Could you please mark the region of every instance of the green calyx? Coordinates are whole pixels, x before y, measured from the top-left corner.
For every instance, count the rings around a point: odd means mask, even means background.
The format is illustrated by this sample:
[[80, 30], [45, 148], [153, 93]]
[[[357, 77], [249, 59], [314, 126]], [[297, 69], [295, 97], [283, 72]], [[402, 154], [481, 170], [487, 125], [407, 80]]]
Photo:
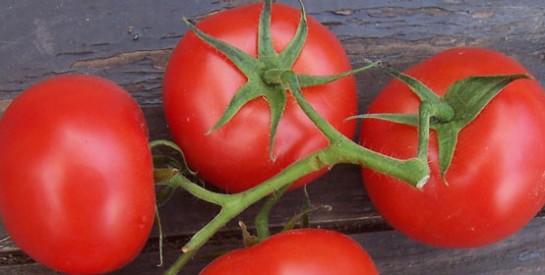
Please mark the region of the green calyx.
[[[283, 73], [292, 72], [292, 67], [299, 56], [306, 41], [308, 30], [305, 8], [300, 0], [301, 18], [296, 33], [285, 49], [279, 53], [274, 50], [271, 31], [271, 18], [272, 0], [266, 0], [260, 17], [258, 29], [258, 54], [256, 58], [225, 42], [217, 39], [201, 31], [186, 19], [184, 20], [191, 30], [202, 40], [219, 51], [237, 67], [246, 77], [247, 81], [235, 94], [222, 116], [210, 130], [209, 134], [228, 123], [244, 105], [253, 100], [262, 97], [268, 102], [270, 110], [270, 126], [269, 149], [270, 156], [274, 161], [273, 148], [278, 125], [286, 107], [287, 93], [282, 78]], [[344, 77], [368, 69], [376, 64], [373, 63], [367, 66], [336, 75], [326, 76], [315, 76], [296, 74], [300, 88], [326, 84]]]
[[368, 114], [359, 117], [379, 119], [418, 127], [419, 137], [418, 158], [427, 159], [427, 154], [429, 138], [429, 130], [433, 129], [437, 134], [439, 162], [440, 173], [444, 177], [452, 161], [460, 131], [472, 122], [490, 102], [505, 87], [512, 82], [519, 79], [527, 79], [531, 77], [526, 74], [475, 76], [468, 77], [455, 82], [448, 89], [445, 95], [441, 97], [434, 93], [426, 86], [415, 78], [388, 68], [383, 68], [407, 85], [422, 101], [418, 114]]

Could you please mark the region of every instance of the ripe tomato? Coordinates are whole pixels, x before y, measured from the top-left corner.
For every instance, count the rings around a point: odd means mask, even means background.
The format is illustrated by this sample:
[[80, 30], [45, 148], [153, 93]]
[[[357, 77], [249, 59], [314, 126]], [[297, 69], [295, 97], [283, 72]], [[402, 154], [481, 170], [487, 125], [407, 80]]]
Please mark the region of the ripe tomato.
[[136, 257], [146, 241], [154, 221], [154, 195], [153, 166], [147, 138], [147, 130], [143, 114], [135, 101], [120, 87], [109, 81], [91, 76], [72, 75], [53, 78], [32, 86], [13, 101], [4, 114], [0, 122], [0, 213], [7, 230], [12, 238], [30, 257], [51, 268], [74, 274], [93, 273], [105, 273], [121, 267]]
[[[197, 171], [202, 178], [230, 192], [241, 192], [273, 176], [292, 163], [326, 146], [328, 142], [301, 110], [292, 97], [288, 96], [286, 108], [278, 126], [273, 153], [275, 160], [271, 160], [269, 152], [270, 122], [270, 112], [268, 102], [263, 98], [254, 99], [242, 108], [231, 121], [210, 134], [206, 135], [221, 117], [235, 93], [248, 80], [239, 70], [219, 52], [198, 38], [193, 32], [189, 32], [175, 48], [166, 70], [164, 82], [164, 107], [167, 120], [175, 141], [183, 150], [192, 169]], [[294, 72], [312, 75], [332, 75], [350, 70], [350, 63], [341, 44], [331, 32], [317, 21], [308, 17], [308, 37], [300, 55], [293, 68]], [[231, 9], [214, 14], [201, 21], [197, 27], [207, 34], [224, 41], [255, 57], [257, 56], [257, 28], [263, 4], [259, 3]], [[311, 87], [303, 90], [304, 96], [323, 117], [346, 136], [353, 136], [355, 131], [355, 121], [344, 122], [345, 118], [355, 114], [357, 107], [357, 94], [353, 77], [347, 77], [325, 85]], [[285, 48], [295, 34], [300, 18], [300, 10], [284, 5], [272, 4], [272, 40], [277, 53]], [[300, 186], [327, 172], [323, 169], [297, 182], [294, 186]]]
[[[545, 94], [538, 81], [525, 79], [515, 81], [504, 88], [484, 109], [477, 118], [461, 131], [451, 165], [446, 174], [446, 181], [442, 181], [439, 171], [435, 132], [431, 132], [429, 159], [431, 170], [431, 180], [420, 190], [395, 179], [363, 168], [363, 180], [370, 197], [377, 209], [392, 226], [409, 236], [430, 245], [446, 247], [472, 247], [486, 245], [509, 236], [525, 225], [544, 206], [545, 192], [545, 141]], [[509, 57], [492, 50], [476, 48], [455, 48], [440, 53], [408, 69], [406, 73], [420, 80], [438, 94], [442, 96], [453, 82], [469, 76], [526, 73], [526, 69]], [[417, 133], [414, 127], [369, 118], [362, 123], [361, 144], [367, 147], [397, 158], [409, 158], [416, 156], [417, 144]], [[406, 86], [397, 80], [392, 80], [369, 106], [369, 113], [417, 113], [419, 100]]]
[[354, 275], [379, 274], [372, 260], [365, 250], [356, 242], [345, 235], [332, 231], [317, 229], [300, 229], [277, 234], [252, 247], [233, 251], [218, 258], [209, 264], [200, 274], [205, 275], [219, 275], [228, 274], [249, 275], [266, 273], [271, 275], [292, 274], [298, 274], [329, 275], [333, 274]]

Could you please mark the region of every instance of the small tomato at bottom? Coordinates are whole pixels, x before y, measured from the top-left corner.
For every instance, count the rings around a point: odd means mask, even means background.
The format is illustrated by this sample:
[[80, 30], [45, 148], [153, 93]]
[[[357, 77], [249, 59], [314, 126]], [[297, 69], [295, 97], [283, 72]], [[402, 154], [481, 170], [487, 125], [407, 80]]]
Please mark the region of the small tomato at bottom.
[[367, 253], [358, 243], [347, 236], [337, 232], [319, 229], [300, 229], [277, 234], [254, 246], [248, 248], [236, 250], [217, 258], [201, 271], [200, 275], [219, 275], [228, 274], [249, 275], [260, 274], [279, 275], [283, 274], [300, 275], [329, 275], [333, 274], [354, 275], [379, 274], [371, 258]]
[[128, 93], [115, 84], [102, 78], [80, 75], [68, 75], [45, 80], [31, 87], [18, 96], [7, 109], [0, 121], [0, 213], [8, 233], [17, 245], [33, 259], [53, 269], [72, 274], [93, 274], [110, 272], [125, 265], [136, 257], [145, 244], [154, 221], [155, 201], [152, 158], [148, 143], [147, 129], [142, 111]]

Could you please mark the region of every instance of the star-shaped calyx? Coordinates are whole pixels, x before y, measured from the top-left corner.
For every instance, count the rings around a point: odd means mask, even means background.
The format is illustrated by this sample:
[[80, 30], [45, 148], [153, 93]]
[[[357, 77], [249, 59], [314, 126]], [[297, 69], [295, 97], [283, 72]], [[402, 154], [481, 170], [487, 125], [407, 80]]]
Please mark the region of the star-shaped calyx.
[[[256, 58], [229, 44], [204, 33], [186, 19], [184, 20], [191, 30], [202, 40], [220, 52], [236, 66], [246, 77], [247, 81], [234, 95], [219, 121], [210, 129], [210, 133], [228, 123], [245, 104], [257, 98], [264, 97], [270, 106], [270, 127], [269, 148], [270, 158], [274, 159], [273, 153], [274, 141], [279, 122], [284, 112], [287, 100], [287, 84], [282, 82], [282, 74], [290, 71], [301, 52], [306, 41], [308, 30], [306, 14], [303, 4], [299, 1], [301, 8], [301, 16], [297, 30], [292, 39], [282, 52], [277, 53], [273, 47], [271, 28], [271, 16], [272, 0], [266, 0], [260, 16], [258, 30], [258, 54]], [[295, 74], [300, 88], [325, 84], [366, 69], [374, 64], [336, 75], [326, 76], [316, 76]]]
[[428, 153], [429, 130], [433, 129], [437, 134], [439, 165], [440, 173], [444, 180], [453, 158], [460, 131], [472, 122], [480, 113], [508, 84], [519, 79], [527, 79], [532, 77], [527, 74], [472, 76], [459, 80], [451, 85], [443, 96], [439, 96], [424, 84], [418, 80], [410, 76], [386, 67], [381, 67], [392, 75], [404, 83], [421, 99], [418, 114], [407, 114], [391, 113], [369, 114], [355, 117], [379, 119], [418, 127], [419, 140], [417, 157], [427, 161]]

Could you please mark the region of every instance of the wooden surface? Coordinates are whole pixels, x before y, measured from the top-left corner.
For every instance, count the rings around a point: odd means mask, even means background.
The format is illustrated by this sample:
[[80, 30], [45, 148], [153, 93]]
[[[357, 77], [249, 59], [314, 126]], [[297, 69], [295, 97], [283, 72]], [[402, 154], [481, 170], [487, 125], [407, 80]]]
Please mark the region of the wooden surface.
[[[182, 15], [197, 20], [217, 11], [252, 2], [248, 0], [120, 1], [62, 1], [0, 0], [0, 114], [18, 93], [35, 82], [54, 75], [70, 73], [86, 73], [106, 77], [125, 87], [144, 108], [153, 138], [169, 138], [161, 108], [161, 89], [162, 75], [172, 49], [187, 30], [180, 19]], [[307, 11], [338, 35], [356, 67], [366, 58], [383, 60], [400, 70], [446, 48], [465, 45], [491, 48], [505, 52], [523, 64], [544, 84], [545, 77], [545, 4], [542, 0], [498, 1], [429, 0], [423, 1], [354, 1], [350, 0], [322, 1], [306, 0]], [[519, 233], [504, 241], [484, 248], [456, 250], [436, 249], [415, 242], [390, 229], [372, 207], [360, 182], [359, 167], [341, 165], [334, 168], [329, 174], [308, 187], [314, 204], [330, 204], [334, 209], [316, 213], [311, 217], [314, 225], [346, 232], [363, 244], [375, 260], [382, 274], [541, 274], [545, 272], [545, 218], [537, 217]], [[192, 233], [213, 217], [218, 209], [179, 191], [175, 198], [161, 211], [167, 237], [166, 262], [167, 267], [179, 254], [179, 249]], [[57, 274], [31, 261], [10, 240], [0, 242], [0, 274]], [[182, 274], [195, 274], [217, 253], [239, 246], [238, 229], [234, 220], [189, 264]], [[147, 247], [138, 259], [116, 274], [159, 274], [164, 270], [155, 266], [158, 262], [156, 233], [154, 232]], [[377, 72], [357, 76], [360, 111], [364, 112], [368, 103], [390, 78]], [[273, 213], [272, 224], [278, 227], [301, 208], [302, 196], [300, 190], [286, 195]], [[250, 222], [257, 207], [252, 207], [238, 219]], [[8, 235], [0, 225], [0, 239]], [[296, 0], [280, 1], [296, 6]]]

